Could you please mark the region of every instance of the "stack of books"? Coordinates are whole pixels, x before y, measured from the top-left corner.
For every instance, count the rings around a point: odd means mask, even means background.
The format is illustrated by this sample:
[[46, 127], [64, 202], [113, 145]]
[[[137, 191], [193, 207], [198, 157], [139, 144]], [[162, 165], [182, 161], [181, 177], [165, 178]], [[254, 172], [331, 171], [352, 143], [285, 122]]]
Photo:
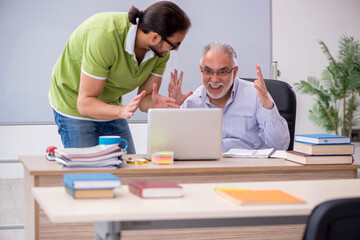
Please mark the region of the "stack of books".
[[351, 144], [351, 138], [349, 137], [327, 134], [308, 134], [304, 135], [295, 135], [295, 138], [293, 151], [286, 151], [286, 160], [287, 160], [305, 165], [332, 164], [352, 164], [354, 160], [353, 156], [355, 148], [353, 144]]
[[118, 168], [123, 163], [122, 156], [125, 152], [121, 150], [120, 145], [118, 144], [114, 144], [110, 145], [99, 145], [91, 147], [83, 148], [73, 148], [55, 149], [55, 160], [59, 163], [65, 168]]
[[121, 179], [112, 174], [108, 173], [90, 173], [88, 174], [63, 174], [63, 182], [65, 186], [67, 192], [74, 198], [110, 198], [114, 197], [114, 188], [119, 188], [121, 185]]

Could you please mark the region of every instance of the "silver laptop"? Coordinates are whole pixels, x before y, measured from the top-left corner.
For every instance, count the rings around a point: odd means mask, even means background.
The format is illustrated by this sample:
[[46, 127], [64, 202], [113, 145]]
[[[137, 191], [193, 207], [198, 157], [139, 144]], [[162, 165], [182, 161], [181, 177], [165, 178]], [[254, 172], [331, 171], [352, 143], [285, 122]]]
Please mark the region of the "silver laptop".
[[151, 155], [153, 151], [174, 151], [174, 158], [178, 160], [218, 159], [221, 158], [222, 152], [222, 124], [223, 118], [222, 109], [208, 109], [193, 108], [189, 109], [150, 109], [148, 112], [148, 146], [147, 158], [151, 160]]

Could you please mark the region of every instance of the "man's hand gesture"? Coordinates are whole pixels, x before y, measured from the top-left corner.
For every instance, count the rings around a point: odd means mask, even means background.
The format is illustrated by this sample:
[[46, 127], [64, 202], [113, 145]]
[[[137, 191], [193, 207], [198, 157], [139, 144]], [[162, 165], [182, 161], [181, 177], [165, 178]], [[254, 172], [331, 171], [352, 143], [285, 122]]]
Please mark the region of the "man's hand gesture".
[[156, 108], [179, 108], [179, 105], [177, 104], [175, 99], [171, 97], [167, 97], [161, 96], [158, 92], [158, 87], [156, 83], [155, 82], [152, 86], [153, 88], [152, 95], [152, 99], [153, 107]]
[[185, 94], [182, 93], [182, 88], [181, 90], [182, 84], [183, 74], [182, 70], [178, 78], [178, 74], [176, 68], [171, 74], [171, 77], [170, 82], [168, 87], [169, 97], [173, 98], [176, 100], [176, 104], [181, 106], [188, 96], [189, 97], [194, 92], [190, 91], [189, 91]]
[[270, 97], [269, 96], [265, 83], [263, 77], [259, 64], [256, 64], [257, 76], [257, 80], [254, 81], [254, 87], [255, 87], [257, 91], [257, 95], [264, 108], [268, 109], [272, 109], [274, 105]]
[[142, 98], [146, 95], [146, 91], [145, 90], [143, 91], [132, 99], [123, 109], [122, 113], [122, 117], [121, 118], [127, 119], [131, 118], [134, 114], [134, 112], [138, 109], [139, 105], [140, 102]]

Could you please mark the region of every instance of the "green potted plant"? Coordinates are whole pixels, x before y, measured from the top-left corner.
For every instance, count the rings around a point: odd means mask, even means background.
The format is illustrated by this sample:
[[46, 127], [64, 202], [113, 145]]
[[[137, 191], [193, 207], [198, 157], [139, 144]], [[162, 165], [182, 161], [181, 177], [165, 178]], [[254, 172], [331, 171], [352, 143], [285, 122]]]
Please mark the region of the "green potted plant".
[[332, 56], [327, 46], [323, 41], [319, 41], [323, 52], [327, 57], [329, 64], [323, 72], [320, 80], [312, 76], [307, 78], [307, 81], [303, 80], [295, 84], [295, 89], [301, 93], [314, 96], [315, 102], [309, 112], [309, 119], [319, 127], [324, 129], [328, 132], [344, 136], [351, 136], [352, 127], [356, 125], [360, 116], [356, 111], [359, 106], [360, 84], [360, 45], [358, 41], [355, 41], [353, 37], [342, 36], [339, 41], [338, 58], [337, 60]]

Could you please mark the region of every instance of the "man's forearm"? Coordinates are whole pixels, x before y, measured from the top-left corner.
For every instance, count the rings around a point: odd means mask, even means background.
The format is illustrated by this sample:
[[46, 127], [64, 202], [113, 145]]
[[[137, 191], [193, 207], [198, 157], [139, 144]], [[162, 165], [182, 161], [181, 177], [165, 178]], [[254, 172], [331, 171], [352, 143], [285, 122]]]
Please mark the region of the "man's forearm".
[[97, 119], [108, 120], [112, 120], [116, 119], [123, 118], [122, 113], [124, 107], [122, 106], [108, 104], [96, 98], [88, 98], [81, 101], [78, 101], [77, 108], [78, 106], [78, 110], [81, 115], [91, 117]]
[[142, 112], [149, 112], [147, 111], [151, 108], [153, 108], [152, 97], [152, 95], [150, 94], [148, 94], [140, 101], [139, 108]]

